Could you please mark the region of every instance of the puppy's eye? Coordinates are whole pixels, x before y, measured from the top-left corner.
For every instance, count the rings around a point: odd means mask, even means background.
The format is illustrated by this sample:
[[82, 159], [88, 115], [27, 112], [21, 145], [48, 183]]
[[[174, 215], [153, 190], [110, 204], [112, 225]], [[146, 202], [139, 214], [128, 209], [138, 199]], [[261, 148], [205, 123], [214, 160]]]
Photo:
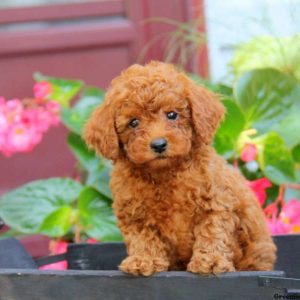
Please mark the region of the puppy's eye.
[[178, 116], [178, 113], [176, 112], [173, 111], [166, 113], [167, 118], [171, 120], [176, 120]]
[[136, 128], [139, 124], [139, 120], [135, 118], [133, 119], [129, 122], [129, 126], [132, 128]]

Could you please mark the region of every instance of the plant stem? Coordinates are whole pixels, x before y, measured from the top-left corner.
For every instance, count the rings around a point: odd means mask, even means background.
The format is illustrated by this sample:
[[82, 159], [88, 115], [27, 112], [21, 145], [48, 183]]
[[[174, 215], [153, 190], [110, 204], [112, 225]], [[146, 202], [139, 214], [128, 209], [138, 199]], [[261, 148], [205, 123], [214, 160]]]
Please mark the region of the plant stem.
[[281, 208], [285, 205], [284, 200], [285, 186], [280, 184], [279, 191], [278, 195], [274, 202], [267, 206], [264, 210], [264, 211], [267, 217], [268, 216], [274, 217], [277, 215], [278, 211], [278, 205], [281, 204]]
[[75, 234], [74, 239], [75, 243], [80, 243], [81, 241], [81, 227], [80, 225], [76, 225], [75, 228]]
[[281, 185], [279, 188], [279, 193], [277, 199], [275, 201], [278, 205], [280, 202], [281, 206], [282, 207], [283, 207], [285, 203], [284, 202], [284, 195], [286, 187], [285, 185]]
[[232, 165], [233, 163], [233, 167], [238, 169], [239, 165], [238, 167], [238, 160], [235, 156], [233, 159]]
[[298, 184], [285, 184], [285, 187], [288, 188], [300, 190], [300, 185]]

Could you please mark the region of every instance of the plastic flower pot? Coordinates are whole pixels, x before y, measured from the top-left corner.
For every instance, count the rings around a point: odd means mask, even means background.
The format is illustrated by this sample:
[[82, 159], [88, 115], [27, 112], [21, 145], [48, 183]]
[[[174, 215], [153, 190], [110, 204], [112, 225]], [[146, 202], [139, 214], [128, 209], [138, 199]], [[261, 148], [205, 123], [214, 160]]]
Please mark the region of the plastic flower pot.
[[[278, 236], [274, 238], [278, 248], [278, 261], [274, 271], [266, 272], [243, 272], [225, 273], [218, 276], [202, 276], [184, 272], [166, 272], [157, 274], [150, 277], [134, 277], [123, 273], [117, 270], [117, 266], [126, 255], [126, 251], [123, 243], [75, 244], [69, 246], [67, 253], [61, 255], [40, 259], [28, 265], [29, 258], [23, 249], [17, 251], [7, 246], [13, 240], [0, 241], [0, 267], [6, 262], [0, 270], [0, 299], [40, 300], [65, 299], [79, 300], [86, 299], [90, 300], [107, 299], [149, 300], [160, 299], [176, 300], [195, 299], [277, 299], [300, 299], [300, 235], [287, 235], [285, 236]], [[36, 268], [41, 265], [65, 259], [68, 261], [70, 270], [62, 271], [41, 271]], [[9, 267], [9, 261], [14, 257], [20, 257], [22, 252], [23, 259], [28, 260], [26, 266], [22, 267], [22, 261]], [[9, 248], [9, 253], [3, 253]]]

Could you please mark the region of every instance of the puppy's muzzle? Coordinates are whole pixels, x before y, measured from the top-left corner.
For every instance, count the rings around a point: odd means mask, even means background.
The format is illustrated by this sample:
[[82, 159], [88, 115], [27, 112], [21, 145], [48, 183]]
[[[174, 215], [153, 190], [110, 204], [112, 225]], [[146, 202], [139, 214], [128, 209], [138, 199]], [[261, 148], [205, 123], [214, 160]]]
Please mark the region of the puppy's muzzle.
[[158, 139], [154, 139], [151, 143], [150, 146], [152, 150], [156, 153], [163, 153], [167, 148], [167, 144], [168, 146], [167, 140], [162, 138], [156, 138]]

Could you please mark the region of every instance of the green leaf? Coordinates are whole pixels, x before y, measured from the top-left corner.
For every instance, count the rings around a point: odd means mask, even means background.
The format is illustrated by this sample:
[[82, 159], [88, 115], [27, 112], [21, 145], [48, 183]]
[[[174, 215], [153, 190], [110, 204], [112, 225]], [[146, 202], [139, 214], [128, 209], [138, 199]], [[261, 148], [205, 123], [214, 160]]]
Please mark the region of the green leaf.
[[235, 155], [235, 150], [234, 152], [235, 147], [235, 143], [231, 140], [226, 137], [226, 135], [217, 134], [214, 139], [213, 144], [213, 146], [216, 150], [218, 154], [223, 156], [227, 160], [231, 158]]
[[68, 144], [72, 152], [79, 162], [80, 164], [87, 172], [86, 184], [92, 186], [102, 194], [108, 198], [112, 198], [111, 192], [109, 186], [111, 167], [111, 163], [107, 159], [101, 158], [96, 155], [94, 151], [88, 149], [85, 143], [78, 134], [71, 133], [68, 138]]
[[13, 237], [15, 238], [19, 236], [22, 236], [23, 234], [17, 231], [11, 229], [9, 230], [4, 232], [0, 234], [0, 240]]
[[295, 162], [300, 163], [300, 144], [296, 145], [292, 150], [292, 154], [295, 161]]
[[78, 202], [79, 216], [84, 227], [87, 235], [101, 241], [118, 241], [122, 240], [121, 234], [119, 230], [116, 225], [116, 220], [113, 214], [110, 201], [109, 201], [104, 197], [95, 189], [87, 186], [81, 191]]
[[292, 189], [288, 188], [285, 191], [284, 197], [285, 201], [285, 202], [289, 202], [291, 199], [295, 199], [295, 198], [299, 200], [300, 200], [300, 191], [296, 189]]
[[300, 141], [300, 99], [294, 99], [298, 101], [297, 102], [293, 104], [289, 111], [288, 111], [286, 116], [278, 123], [274, 125], [270, 130], [274, 131], [278, 132], [285, 141], [288, 147], [292, 148], [297, 145]]
[[293, 174], [288, 174], [291, 173], [289, 169], [288, 171], [286, 167], [284, 171], [283, 168], [279, 168], [271, 165], [267, 165], [264, 169], [265, 176], [271, 180], [273, 182], [279, 185], [282, 184], [294, 181]]
[[83, 168], [88, 171], [92, 171], [95, 170], [96, 166], [100, 164], [100, 158], [98, 158], [93, 150], [88, 149], [88, 148], [85, 143], [80, 136], [74, 133], [70, 133], [67, 140], [68, 145], [70, 149]]
[[37, 82], [44, 81], [50, 82], [53, 90], [49, 98], [61, 104], [61, 106], [65, 108], [70, 106], [70, 104], [71, 100], [76, 96], [81, 89], [83, 85], [82, 81], [69, 80], [57, 78], [49, 77], [37, 72], [37, 73], [34, 74], [34, 78]]
[[221, 124], [218, 130], [219, 135], [220, 134], [224, 134], [231, 138], [232, 139], [236, 139], [239, 135], [244, 129], [245, 123], [245, 118], [242, 111], [241, 110], [237, 104], [231, 99], [224, 99], [222, 102], [224, 105], [226, 109], [226, 113], [224, 121]]
[[111, 167], [111, 162], [105, 159], [101, 158], [99, 160], [99, 164], [95, 165], [95, 168], [89, 171], [88, 174], [86, 184], [92, 186], [99, 192], [111, 200], [112, 196], [111, 191], [109, 187], [110, 178], [110, 174], [112, 166]]
[[245, 125], [245, 118], [242, 111], [236, 103], [231, 99], [223, 99], [223, 103], [226, 108], [226, 113], [224, 121], [221, 124], [216, 134], [214, 141], [214, 146], [219, 154], [223, 155], [224, 157], [229, 158], [233, 155], [236, 147], [236, 141], [238, 137], [243, 130]]
[[207, 88], [211, 91], [218, 94], [225, 96], [230, 96], [230, 98], [233, 94], [233, 92], [232, 88], [224, 84], [220, 83], [213, 83], [210, 81], [204, 79], [195, 74], [189, 74], [189, 77], [198, 84]]
[[4, 222], [13, 229], [23, 233], [30, 234], [39, 233], [40, 226], [49, 215], [61, 207], [67, 206], [74, 202], [78, 196], [82, 188], [82, 184], [67, 178], [51, 178], [53, 179], [40, 180], [29, 183], [9, 192], [0, 198], [0, 215]]
[[54, 238], [57, 237], [61, 237], [65, 235], [70, 229], [72, 225], [71, 215], [72, 211], [71, 207], [69, 206], [64, 206], [56, 210], [46, 217], [40, 227], [39, 232], [46, 235]]
[[82, 94], [82, 98], [86, 98], [88, 97], [95, 98], [99, 99], [102, 103], [104, 96], [104, 91], [101, 89], [97, 87], [92, 86], [89, 86], [85, 87]]
[[236, 102], [244, 113], [246, 121], [247, 128], [253, 127], [264, 133], [269, 130], [271, 126], [282, 120], [287, 114], [292, 105], [300, 98], [300, 85], [298, 85], [296, 80], [291, 77], [273, 69], [260, 69], [247, 72], [241, 76], [235, 87]]
[[258, 156], [259, 163], [262, 170], [266, 177], [268, 177], [270, 180], [278, 185], [295, 181], [295, 171], [294, 164], [290, 150], [287, 147], [284, 141], [276, 132], [271, 132], [266, 135], [257, 139], [259, 147]]
[[61, 115], [61, 119], [65, 126], [76, 134], [81, 135], [83, 127], [86, 121], [90, 116], [93, 110], [102, 103], [104, 96], [104, 92], [96, 88], [89, 88], [84, 91], [82, 98], [71, 108], [66, 108], [62, 109]]
[[273, 68], [285, 73], [292, 75], [300, 81], [300, 53], [299, 49], [300, 41], [300, 34], [296, 34], [290, 36], [281, 38], [269, 36], [261, 36], [253, 38], [249, 42], [238, 45], [235, 52], [232, 60], [229, 64], [232, 72], [237, 78], [247, 71], [260, 68]]

